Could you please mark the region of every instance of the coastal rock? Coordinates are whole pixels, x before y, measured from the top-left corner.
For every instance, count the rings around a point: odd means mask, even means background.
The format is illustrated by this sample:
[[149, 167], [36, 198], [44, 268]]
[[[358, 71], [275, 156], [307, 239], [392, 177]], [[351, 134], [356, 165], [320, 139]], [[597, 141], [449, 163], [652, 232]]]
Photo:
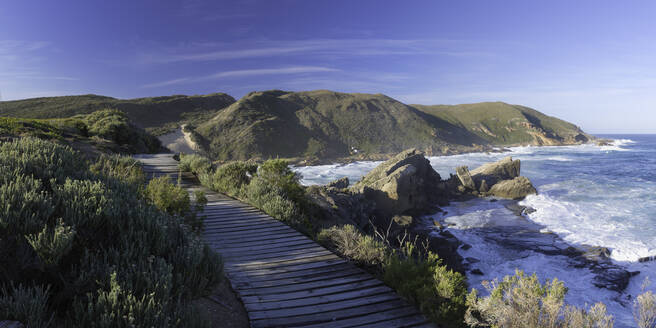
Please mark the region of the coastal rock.
[[462, 185], [466, 188], [473, 190], [477, 189], [476, 188], [475, 184], [470, 174], [469, 170], [467, 166], [461, 166], [456, 168], [456, 174]]
[[500, 181], [505, 180], [513, 179], [520, 176], [520, 169], [521, 165], [520, 160], [512, 160], [512, 157], [506, 157], [498, 161], [485, 164], [471, 171], [470, 172], [472, 179], [477, 183], [483, 180], [486, 180], [486, 184], [493, 185]]
[[349, 187], [350, 183], [350, 182], [348, 177], [345, 177], [338, 179], [331, 182], [326, 186], [329, 187], [339, 189], [344, 189]]
[[489, 190], [489, 188], [485, 179], [483, 179], [480, 184], [479, 191], [482, 193], [487, 193]]
[[434, 209], [438, 205], [448, 203], [444, 184], [441, 180], [440, 176], [432, 167], [422, 152], [415, 149], [410, 149], [400, 153], [391, 159], [381, 164], [365, 176], [351, 188], [352, 192], [363, 194], [365, 199], [375, 202], [377, 217], [388, 218], [398, 214], [424, 213]]
[[324, 186], [312, 186], [307, 189], [306, 194], [308, 198], [315, 206], [317, 212], [313, 214], [315, 221], [319, 227], [329, 227], [337, 225], [351, 224], [362, 228], [369, 224], [369, 220], [374, 210], [374, 204], [366, 200], [363, 195], [350, 193], [342, 189], [338, 189]]
[[491, 194], [495, 196], [510, 199], [521, 199], [531, 194], [537, 194], [537, 191], [528, 178], [521, 176], [515, 178], [511, 180], [507, 180], [501, 181], [493, 185], [489, 192]]

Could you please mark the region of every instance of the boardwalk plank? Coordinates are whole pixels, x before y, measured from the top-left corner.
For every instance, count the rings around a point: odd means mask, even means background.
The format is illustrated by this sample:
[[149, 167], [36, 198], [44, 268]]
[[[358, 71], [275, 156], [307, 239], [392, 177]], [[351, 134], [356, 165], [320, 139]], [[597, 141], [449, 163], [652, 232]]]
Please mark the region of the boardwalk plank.
[[260, 311], [314, 305], [358, 298], [366, 296], [388, 293], [391, 291], [389, 287], [384, 286], [381, 282], [375, 279], [349, 284], [298, 291], [262, 295], [246, 296], [242, 297], [245, 307], [250, 311]]
[[391, 300], [398, 299], [397, 295], [393, 293], [389, 293], [385, 294], [364, 297], [359, 299], [353, 299], [342, 301], [301, 307], [262, 311], [249, 311], [249, 319], [254, 320], [268, 318], [278, 318], [310, 314], [343, 309], [347, 309], [351, 307], [377, 303]]

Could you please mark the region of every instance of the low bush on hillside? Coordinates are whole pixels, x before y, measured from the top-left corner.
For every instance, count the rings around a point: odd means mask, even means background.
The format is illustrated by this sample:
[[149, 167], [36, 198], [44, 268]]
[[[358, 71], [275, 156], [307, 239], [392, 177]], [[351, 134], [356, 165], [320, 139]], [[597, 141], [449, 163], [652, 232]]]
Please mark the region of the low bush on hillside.
[[180, 154], [180, 159], [179, 166], [180, 170], [193, 173], [197, 175], [202, 174], [209, 172], [212, 168], [212, 164], [210, 160], [205, 157], [195, 154]]
[[120, 146], [125, 152], [132, 153], [156, 152], [162, 147], [159, 139], [132, 125], [124, 112], [113, 109], [98, 110], [84, 117], [88, 130], [89, 135], [95, 136], [109, 140]]
[[377, 266], [385, 283], [394, 289], [401, 295], [419, 307], [422, 312], [435, 323], [446, 324], [450, 327], [460, 327], [464, 326], [463, 318], [466, 310], [465, 304], [467, 292], [465, 277], [460, 273], [449, 270], [441, 261], [436, 254], [429, 252], [419, 252], [413, 242], [402, 242], [401, 248], [392, 248], [390, 244], [376, 238], [360, 233], [354, 226], [346, 225], [322, 230], [318, 235], [318, 240], [334, 249], [340, 254], [361, 264], [368, 266]]
[[606, 306], [602, 303], [597, 303], [586, 310], [565, 304], [564, 300], [567, 290], [563, 282], [555, 278], [542, 284], [536, 275], [527, 275], [522, 271], [516, 271], [514, 276], [505, 276], [501, 282], [487, 282], [483, 284], [490, 293], [488, 297], [479, 298], [476, 289], [472, 290], [467, 299], [468, 309], [466, 316], [466, 321], [470, 327], [503, 327], [514, 328], [527, 327], [544, 328], [551, 327], [574, 328], [586, 327], [597, 328], [613, 328], [613, 318], [606, 313]]
[[287, 161], [275, 159], [266, 161], [259, 166], [253, 163], [237, 161], [224, 164], [218, 167], [214, 172], [202, 173], [197, 176], [202, 184], [212, 189], [242, 200], [260, 209], [273, 217], [301, 228], [308, 228], [309, 223], [303, 209], [306, 205], [304, 188], [299, 183], [300, 177], [288, 167]]
[[335, 226], [321, 230], [317, 236], [317, 240], [322, 244], [326, 244], [330, 247], [335, 249], [338, 253], [348, 258], [356, 261], [363, 265], [370, 266], [381, 266], [389, 255], [388, 247], [385, 244], [371, 236], [360, 233], [354, 225], [346, 225], [341, 227]]
[[185, 223], [191, 227], [196, 232], [202, 231], [203, 218], [198, 215], [203, 209], [207, 202], [205, 195], [201, 190], [194, 193], [195, 200], [192, 207], [192, 202], [186, 189], [172, 184], [168, 175], [151, 179], [145, 189], [144, 193], [148, 201], [154, 205], [163, 212], [183, 218]]
[[149, 153], [161, 151], [161, 142], [156, 138], [130, 123], [126, 115], [121, 111], [106, 109], [86, 115], [79, 115], [68, 118], [58, 119], [35, 119], [0, 117], [0, 137], [34, 137], [45, 140], [57, 141], [61, 143], [77, 146], [77, 142], [92, 144], [98, 149], [115, 153]]
[[466, 308], [465, 303], [467, 292], [467, 287], [465, 278], [462, 274], [448, 269], [437, 255], [431, 252], [419, 252], [413, 243], [406, 242], [388, 258], [383, 265], [383, 281], [394, 289], [400, 294], [418, 306], [422, 313], [434, 322], [439, 323], [446, 323], [451, 327], [463, 327], [463, 318]]
[[75, 327], [200, 327], [205, 325], [189, 302], [206, 292], [223, 278], [221, 258], [191, 232], [181, 216], [168, 214], [147, 203], [136, 181], [143, 181], [143, 174], [137, 173], [138, 164], [130, 159], [105, 155], [92, 165], [81, 160], [80, 155], [69, 147], [33, 138], [25, 138], [0, 144], [0, 316], [4, 319], [19, 320], [31, 327], [49, 327], [54, 320], [58, 326]]

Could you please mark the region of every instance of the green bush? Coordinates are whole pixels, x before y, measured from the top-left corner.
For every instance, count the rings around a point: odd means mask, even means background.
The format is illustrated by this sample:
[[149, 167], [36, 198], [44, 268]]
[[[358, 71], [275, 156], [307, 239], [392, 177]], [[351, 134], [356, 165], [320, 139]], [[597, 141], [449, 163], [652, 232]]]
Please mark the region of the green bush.
[[195, 154], [180, 154], [180, 158], [179, 167], [182, 171], [189, 172], [196, 174], [200, 174], [209, 172], [212, 168], [212, 164], [208, 158]]
[[[72, 148], [37, 139], [27, 138], [0, 144], [0, 311], [12, 311], [0, 314], [38, 328], [53, 315], [56, 322], [71, 327], [175, 327], [192, 326], [190, 300], [205, 293], [222, 279], [223, 264], [220, 257], [201, 241], [185, 224], [187, 217], [165, 213], [148, 203], [134, 182], [143, 181], [132, 160], [116, 157], [101, 157], [96, 163], [88, 164]], [[179, 213], [178, 209], [186, 207], [191, 213], [188, 195], [178, 203], [158, 197], [172, 213]], [[166, 186], [157, 185], [178, 202], [180, 194]], [[34, 315], [33, 324], [22, 316], [27, 310]], [[20, 286], [50, 286], [45, 288]]]
[[512, 276], [505, 276], [501, 282], [487, 282], [483, 284], [490, 293], [489, 297], [479, 298], [477, 290], [473, 289], [467, 298], [468, 308], [465, 321], [472, 327], [499, 327], [518, 328], [522, 327], [545, 328], [549, 327], [576, 328], [582, 327], [599, 328], [613, 328], [613, 317], [606, 314], [606, 306], [602, 303], [597, 303], [587, 311], [571, 306], [565, 306], [564, 299], [567, 289], [562, 281], [555, 279], [541, 284], [536, 274], [530, 276], [519, 270]]
[[44, 288], [41, 286], [26, 287], [22, 285], [15, 286], [11, 283], [8, 288], [3, 286], [0, 292], [0, 317], [4, 320], [14, 320], [25, 324], [31, 328], [43, 328], [51, 326], [53, 321], [53, 316], [48, 310], [49, 287]]
[[186, 190], [178, 186], [172, 184], [168, 175], [154, 178], [150, 180], [145, 190], [146, 198], [159, 209], [171, 215], [183, 216], [189, 212], [191, 208], [191, 202], [188, 194]]
[[317, 236], [318, 241], [334, 249], [340, 254], [361, 264], [372, 266], [378, 266], [384, 263], [389, 253], [387, 246], [385, 244], [371, 236], [364, 235], [352, 225], [347, 225], [340, 227], [336, 226], [326, 229], [321, 230]]
[[119, 145], [124, 147], [126, 152], [132, 153], [147, 152], [156, 152], [162, 147], [159, 139], [132, 125], [124, 112], [114, 109], [106, 109], [93, 112], [85, 117], [85, 121], [88, 128], [88, 134], [110, 140]]
[[424, 256], [417, 251], [413, 243], [405, 242], [401, 249], [388, 256], [383, 266], [383, 281], [394, 289], [401, 295], [408, 299], [418, 306], [420, 310], [434, 322], [439, 323], [446, 323], [452, 327], [460, 327], [464, 326], [463, 318], [466, 310], [465, 304], [467, 292], [465, 277], [461, 274], [448, 269], [441, 261], [436, 254], [429, 252]]
[[210, 183], [209, 187], [214, 190], [225, 193], [234, 197], [239, 197], [243, 192], [242, 187], [249, 184], [252, 176], [254, 176], [258, 165], [245, 162], [238, 162], [232, 162], [219, 166], [208, 181], [205, 183]]
[[290, 223], [297, 223], [301, 213], [297, 205], [287, 197], [283, 189], [258, 176], [253, 178], [244, 190], [243, 195], [247, 202], [275, 218]]

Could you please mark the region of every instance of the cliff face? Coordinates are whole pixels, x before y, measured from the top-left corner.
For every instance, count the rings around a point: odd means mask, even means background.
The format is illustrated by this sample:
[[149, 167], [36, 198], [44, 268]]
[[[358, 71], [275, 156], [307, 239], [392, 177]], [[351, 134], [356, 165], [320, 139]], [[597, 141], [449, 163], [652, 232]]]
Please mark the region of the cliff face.
[[454, 105], [435, 105], [431, 106], [413, 105], [417, 109], [429, 115], [446, 121], [462, 128], [480, 137], [490, 144], [499, 145], [559, 145], [584, 143], [590, 141], [592, 137], [583, 132], [578, 126], [554, 117], [548, 116], [536, 110], [527, 107], [499, 102], [485, 102], [472, 104]]

